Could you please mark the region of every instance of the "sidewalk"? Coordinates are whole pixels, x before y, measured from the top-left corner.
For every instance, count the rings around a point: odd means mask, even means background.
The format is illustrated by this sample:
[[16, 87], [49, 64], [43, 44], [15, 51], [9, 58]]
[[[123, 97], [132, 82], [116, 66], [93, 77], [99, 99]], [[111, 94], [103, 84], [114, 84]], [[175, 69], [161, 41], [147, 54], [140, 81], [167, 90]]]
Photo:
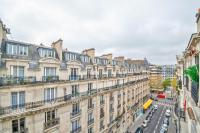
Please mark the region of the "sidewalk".
[[146, 113], [137, 117], [134, 122], [131, 126], [130, 128], [129, 126], [128, 132], [133, 133], [135, 132], [137, 128], [141, 126], [146, 117], [150, 111], [150, 108]]

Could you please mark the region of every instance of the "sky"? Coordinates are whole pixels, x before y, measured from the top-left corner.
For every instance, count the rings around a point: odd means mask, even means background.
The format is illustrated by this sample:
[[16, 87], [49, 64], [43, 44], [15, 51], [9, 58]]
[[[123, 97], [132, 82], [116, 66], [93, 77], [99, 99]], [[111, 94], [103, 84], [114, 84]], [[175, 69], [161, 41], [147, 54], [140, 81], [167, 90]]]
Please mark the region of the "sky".
[[42, 44], [49, 46], [54, 42], [61, 38], [63, 41], [63, 48], [66, 48], [71, 51], [80, 52], [88, 48], [96, 48], [96, 56], [100, 56], [103, 54], [112, 53], [113, 57], [118, 56], [124, 56], [133, 59], [140, 59], [147, 58], [150, 63], [157, 64], [176, 64], [176, 55], [181, 53], [186, 47], [192, 33], [196, 32], [196, 20], [195, 15], [200, 7], [200, 0], [0, 0], [0, 17], [4, 24], [11, 30], [11, 35], [7, 36], [10, 39], [37, 44]]

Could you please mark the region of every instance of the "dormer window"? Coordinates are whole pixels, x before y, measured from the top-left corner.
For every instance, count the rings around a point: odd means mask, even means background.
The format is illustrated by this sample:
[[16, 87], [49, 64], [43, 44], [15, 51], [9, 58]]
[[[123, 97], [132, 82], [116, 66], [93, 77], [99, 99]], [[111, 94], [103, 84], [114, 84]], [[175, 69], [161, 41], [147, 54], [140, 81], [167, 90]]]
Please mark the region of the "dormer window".
[[81, 57], [81, 61], [84, 62], [90, 63], [88, 62], [90, 62], [90, 58], [87, 56], [82, 55]]
[[15, 44], [7, 43], [6, 46], [6, 53], [11, 55], [15, 55], [26, 56], [28, 55], [28, 46], [27, 45]]
[[73, 53], [65, 53], [65, 57], [67, 61], [73, 60], [77, 60], [77, 54]]
[[54, 49], [40, 48], [38, 50], [40, 57], [50, 57], [55, 58], [55, 50]]

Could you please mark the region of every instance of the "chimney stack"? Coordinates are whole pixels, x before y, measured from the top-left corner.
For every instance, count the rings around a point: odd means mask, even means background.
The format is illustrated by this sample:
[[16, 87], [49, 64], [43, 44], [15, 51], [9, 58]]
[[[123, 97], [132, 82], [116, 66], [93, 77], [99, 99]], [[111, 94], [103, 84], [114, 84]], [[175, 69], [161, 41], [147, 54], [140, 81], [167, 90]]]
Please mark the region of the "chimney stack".
[[90, 56], [92, 58], [96, 57], [95, 56], [95, 49], [93, 48], [89, 48], [91, 49], [84, 49], [86, 50], [82, 51], [82, 55], [83, 54]]
[[61, 39], [57, 40], [57, 41], [52, 43], [52, 47], [55, 48], [56, 51], [58, 55], [58, 57], [60, 60], [61, 62], [62, 60], [62, 51], [63, 53], [62, 49], [63, 51], [62, 46], [63, 41], [64, 40]]

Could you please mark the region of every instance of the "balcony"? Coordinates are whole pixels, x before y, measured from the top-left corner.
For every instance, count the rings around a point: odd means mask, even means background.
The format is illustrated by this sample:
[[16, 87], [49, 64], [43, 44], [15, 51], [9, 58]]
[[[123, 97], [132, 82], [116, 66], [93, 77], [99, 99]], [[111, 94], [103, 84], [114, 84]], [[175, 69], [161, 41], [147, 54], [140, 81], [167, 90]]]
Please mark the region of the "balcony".
[[93, 110], [94, 108], [94, 104], [90, 104], [92, 105], [88, 105], [88, 110]]
[[100, 119], [103, 118], [104, 118], [104, 113], [100, 113]]
[[94, 118], [90, 119], [88, 122], [88, 126], [89, 126], [94, 123]]
[[43, 82], [54, 82], [59, 81], [59, 76], [43, 76], [42, 79]]
[[106, 127], [103, 125], [101, 126], [100, 127], [100, 131], [101, 131]]
[[114, 97], [112, 95], [110, 98], [110, 102], [113, 102], [114, 101]]
[[118, 104], [117, 108], [121, 108], [121, 104]]
[[0, 77], [0, 86], [13, 85], [21, 85], [33, 83], [36, 83], [36, 77], [32, 76], [26, 77], [14, 77], [10, 76], [8, 77]]
[[81, 80], [81, 76], [79, 75], [70, 75], [69, 77], [69, 81], [74, 81]]
[[83, 75], [82, 78], [82, 80], [86, 80], [97, 79], [97, 76], [95, 75]]
[[69, 133], [80, 133], [81, 131], [81, 127], [77, 127], [76, 129], [71, 129], [73, 130]]
[[44, 130], [46, 130], [50, 128], [54, 127], [60, 124], [60, 118], [55, 118], [55, 119], [48, 121], [44, 123]]
[[72, 93], [71, 96], [72, 97], [79, 97], [80, 95], [80, 93], [78, 92], [74, 92], [76, 93]]
[[71, 113], [71, 119], [77, 117], [81, 115], [81, 110], [77, 110]]
[[102, 99], [100, 102], [100, 105], [104, 105], [105, 103], [104, 99], [103, 101]]
[[114, 108], [110, 108], [110, 112], [114, 112]]

